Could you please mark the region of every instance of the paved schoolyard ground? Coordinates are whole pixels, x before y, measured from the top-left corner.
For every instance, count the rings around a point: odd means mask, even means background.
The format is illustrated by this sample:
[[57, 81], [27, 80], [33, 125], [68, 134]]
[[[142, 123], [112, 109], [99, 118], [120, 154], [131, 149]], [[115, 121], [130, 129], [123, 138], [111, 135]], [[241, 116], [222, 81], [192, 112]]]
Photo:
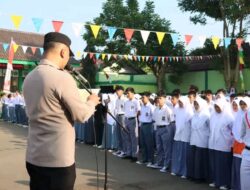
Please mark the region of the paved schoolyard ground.
[[[108, 159], [109, 163], [109, 189], [116, 190], [208, 190], [210, 189], [207, 184], [199, 184], [185, 180], [172, 176], [168, 173], [164, 174], [152, 169], [147, 168], [143, 166], [131, 163], [127, 160], [122, 160], [113, 156], [109, 153]], [[25, 167], [25, 154], [27, 133], [28, 129], [16, 126], [8, 123], [0, 122], [0, 190], [28, 190], [29, 179]], [[92, 146], [81, 144], [77, 144], [76, 149], [76, 155], [77, 177], [75, 185], [75, 190], [92, 190], [97, 189], [96, 181], [96, 173], [95, 150]], [[100, 183], [99, 189], [103, 189], [104, 175], [104, 151], [97, 150], [100, 175], [99, 183]]]

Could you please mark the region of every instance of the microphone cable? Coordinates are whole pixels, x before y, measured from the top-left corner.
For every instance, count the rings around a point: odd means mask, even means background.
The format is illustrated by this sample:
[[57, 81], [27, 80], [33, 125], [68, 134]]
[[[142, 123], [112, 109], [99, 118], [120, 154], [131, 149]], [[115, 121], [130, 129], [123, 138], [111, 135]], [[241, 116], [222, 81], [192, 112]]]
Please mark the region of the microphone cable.
[[[73, 76], [83, 87], [90, 95], [92, 94], [90, 82], [84, 78], [80, 78], [79, 75], [78, 71], [75, 70], [71, 65], [67, 64], [65, 68], [68, 72], [73, 74]], [[98, 149], [97, 140], [97, 135], [95, 125], [95, 120], [93, 115], [92, 117], [93, 128], [94, 136], [94, 147], [96, 167], [96, 180], [97, 190], [99, 190], [100, 181], [99, 178], [99, 166], [97, 150]], [[86, 82], [87, 86], [85, 84]]]

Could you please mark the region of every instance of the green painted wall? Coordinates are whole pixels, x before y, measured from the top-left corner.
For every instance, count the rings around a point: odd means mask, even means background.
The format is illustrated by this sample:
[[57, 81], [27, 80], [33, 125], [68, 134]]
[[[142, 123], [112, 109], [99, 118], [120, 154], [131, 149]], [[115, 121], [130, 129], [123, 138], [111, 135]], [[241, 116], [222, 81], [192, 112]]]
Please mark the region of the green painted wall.
[[[170, 74], [166, 74], [166, 92], [171, 93], [174, 89], [179, 88], [183, 93], [187, 93], [190, 85], [191, 84], [198, 86], [200, 90], [210, 89], [214, 92], [220, 88], [225, 88], [225, 84], [223, 74], [219, 71], [212, 70], [210, 71], [206, 71], [191, 72], [185, 73], [182, 77], [182, 83], [178, 85], [179, 84], [174, 84], [167, 80]], [[138, 93], [145, 91], [157, 92], [156, 82], [156, 78], [152, 74], [144, 75], [120, 75], [116, 74], [110, 75], [110, 79], [108, 81], [103, 73], [98, 73], [96, 79], [96, 87], [102, 86], [113, 85], [122, 85], [125, 87], [131, 86], [135, 88]], [[245, 69], [243, 73], [244, 77], [245, 88], [250, 90], [250, 69]], [[240, 79], [237, 87], [240, 89]], [[208, 73], [206, 78], [206, 72]]]

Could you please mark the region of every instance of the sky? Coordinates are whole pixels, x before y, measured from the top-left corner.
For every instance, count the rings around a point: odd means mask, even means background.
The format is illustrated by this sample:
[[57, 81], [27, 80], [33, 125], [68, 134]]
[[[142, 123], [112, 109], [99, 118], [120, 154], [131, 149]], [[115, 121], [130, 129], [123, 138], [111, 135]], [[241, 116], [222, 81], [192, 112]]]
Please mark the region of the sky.
[[[105, 0], [72, 0], [68, 1], [64, 0], [44, 0], [40, 1], [32, 0], [0, 0], [0, 28], [9, 29], [15, 29], [10, 18], [11, 15], [19, 15], [23, 16], [23, 20], [19, 29], [21, 31], [36, 32], [31, 18], [43, 18], [44, 20], [42, 27], [39, 33], [46, 33], [54, 30], [51, 21], [54, 20], [62, 20], [64, 23], [61, 32], [66, 34], [72, 39], [72, 48], [74, 52], [83, 50], [86, 44], [80, 37], [76, 37], [71, 26], [72, 23], [84, 23], [88, 21], [93, 21], [93, 18], [97, 17], [102, 10], [102, 6]], [[172, 29], [183, 35], [188, 34], [194, 35], [193, 39], [187, 49], [191, 49], [199, 46], [198, 36], [203, 35], [208, 37], [215, 36], [222, 37], [222, 23], [216, 22], [212, 19], [208, 20], [208, 24], [204, 26], [192, 24], [189, 19], [191, 13], [185, 13], [181, 12], [178, 6], [177, 0], [155, 0], [155, 12], [164, 18], [171, 21], [172, 25]], [[145, 0], [139, 0], [141, 10], [144, 6]], [[0, 44], [1, 42], [1, 35], [0, 37]]]

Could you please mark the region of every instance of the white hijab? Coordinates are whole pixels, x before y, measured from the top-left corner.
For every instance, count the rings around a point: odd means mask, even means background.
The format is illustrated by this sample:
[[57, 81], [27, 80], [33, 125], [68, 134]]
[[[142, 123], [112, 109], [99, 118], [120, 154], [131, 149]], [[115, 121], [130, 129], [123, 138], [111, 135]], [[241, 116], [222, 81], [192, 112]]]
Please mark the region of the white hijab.
[[210, 118], [210, 114], [209, 107], [206, 101], [201, 98], [199, 98], [195, 100], [197, 102], [199, 106], [199, 110], [195, 110], [194, 108], [194, 117], [192, 119], [192, 128], [198, 128], [204, 125], [205, 122]]
[[[232, 132], [235, 139], [236, 140], [239, 142], [242, 142], [240, 131], [241, 131], [241, 128], [243, 124], [244, 115], [246, 112], [247, 111], [243, 111], [240, 107], [239, 110], [236, 115], [235, 118], [233, 125], [233, 127]], [[249, 110], [250, 106], [250, 99], [249, 97], [245, 97], [243, 98], [239, 98], [239, 104], [241, 100], [242, 101], [245, 102], [247, 106], [247, 110]]]
[[185, 124], [192, 118], [193, 114], [193, 109], [189, 99], [187, 96], [182, 96], [179, 98], [179, 102], [180, 100], [183, 104], [183, 107], [178, 106], [178, 108], [177, 106], [175, 110], [176, 120], [176, 125], [177, 131], [179, 127], [180, 131], [184, 126], [185, 128]]

